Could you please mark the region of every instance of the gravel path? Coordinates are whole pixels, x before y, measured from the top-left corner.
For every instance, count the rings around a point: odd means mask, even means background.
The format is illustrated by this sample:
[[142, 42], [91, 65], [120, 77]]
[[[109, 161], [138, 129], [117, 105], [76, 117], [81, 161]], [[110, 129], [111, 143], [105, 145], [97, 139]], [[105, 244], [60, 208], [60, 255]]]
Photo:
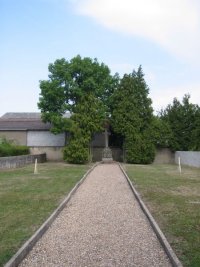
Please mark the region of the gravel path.
[[122, 172], [117, 164], [103, 164], [97, 166], [90, 174], [49, 229], [34, 247], [27, 257], [20, 265], [20, 267], [49, 267], [53, 266], [66, 267], [70, 266], [77, 267], [155, 267], [164, 267], [171, 266], [153, 231], [133, 195]]

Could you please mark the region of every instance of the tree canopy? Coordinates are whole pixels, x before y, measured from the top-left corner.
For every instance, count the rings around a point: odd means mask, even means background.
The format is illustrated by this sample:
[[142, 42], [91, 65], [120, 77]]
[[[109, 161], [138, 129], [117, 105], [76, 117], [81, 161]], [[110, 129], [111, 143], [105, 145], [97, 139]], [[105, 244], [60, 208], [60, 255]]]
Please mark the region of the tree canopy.
[[184, 96], [181, 103], [177, 98], [174, 98], [173, 103], [168, 105], [165, 110], [162, 110], [160, 114], [160, 118], [169, 125], [172, 131], [171, 147], [174, 151], [179, 150], [186, 151], [195, 149], [195, 145], [199, 138], [197, 136], [197, 128], [198, 130], [197, 124], [198, 126], [199, 109], [198, 105], [197, 105], [190, 103], [190, 95], [184, 95]]
[[[191, 103], [189, 94], [184, 96], [182, 102], [174, 97], [173, 103], [168, 105], [165, 109], [160, 112], [158, 116], [153, 115], [152, 101], [149, 96], [149, 89], [144, 78], [144, 74], [141, 66], [135, 71], [120, 78], [118, 74], [111, 75], [109, 68], [103, 63], [99, 63], [97, 59], [92, 59], [88, 57], [82, 58], [78, 55], [69, 61], [63, 58], [57, 60], [53, 63], [49, 64], [49, 72], [48, 79], [40, 81], [40, 87], [41, 91], [38, 106], [41, 110], [43, 121], [52, 123], [52, 132], [56, 134], [61, 132], [65, 132], [69, 133], [68, 143], [64, 151], [64, 157], [68, 162], [77, 163], [82, 163], [87, 162], [90, 158], [90, 144], [94, 134], [103, 130], [104, 122], [109, 122], [111, 128], [112, 138], [112, 142], [124, 147], [126, 161], [132, 163], [149, 163], [153, 161], [156, 147], [168, 147], [174, 150], [200, 150], [200, 107]], [[66, 116], [67, 111], [71, 116]]]
[[[41, 110], [44, 121], [53, 122], [57, 126], [59, 125], [63, 114], [67, 111], [71, 113], [76, 113], [77, 105], [83, 102], [84, 96], [88, 94], [99, 100], [104, 107], [104, 112], [107, 112], [107, 102], [114, 89], [114, 79], [110, 72], [109, 68], [105, 64], [97, 62], [97, 59], [92, 60], [91, 58], [81, 58], [79, 55], [68, 61], [63, 58], [56, 60], [53, 64], [49, 64], [49, 79], [47, 80], [40, 81], [40, 87], [41, 91], [38, 106]], [[57, 131], [61, 131], [64, 129], [58, 127]], [[65, 118], [62, 122], [62, 127], [66, 120]]]
[[124, 147], [126, 151], [126, 160], [131, 163], [149, 163], [153, 161], [154, 157], [155, 148], [152, 139], [152, 130], [153, 114], [153, 110], [151, 106], [151, 100], [148, 96], [149, 92], [149, 89], [144, 79], [144, 76], [141, 65], [136, 72], [134, 71], [130, 74], [125, 74], [120, 83], [119, 86], [114, 93], [112, 99], [112, 114], [111, 118], [112, 124], [114, 131], [122, 136], [124, 141]]
[[[51, 122], [53, 125], [52, 131], [55, 133], [66, 131], [70, 132], [70, 138], [68, 146], [66, 147], [64, 155], [69, 162], [82, 163], [88, 161], [89, 156], [88, 151], [89, 144], [94, 133], [98, 131], [102, 130], [103, 122], [107, 117], [109, 112], [108, 103], [114, 89], [115, 79], [110, 73], [109, 68], [104, 64], [90, 58], [82, 58], [77, 56], [69, 61], [64, 59], [56, 60], [54, 64], [49, 64], [49, 79], [47, 80], [40, 81], [41, 95], [39, 99], [38, 107], [41, 109], [42, 117], [45, 122]], [[70, 118], [66, 118], [63, 116], [66, 112], [70, 112], [71, 116]], [[77, 160], [75, 160], [77, 151], [82, 151], [82, 156], [77, 155]], [[74, 150], [75, 143], [77, 148]]]

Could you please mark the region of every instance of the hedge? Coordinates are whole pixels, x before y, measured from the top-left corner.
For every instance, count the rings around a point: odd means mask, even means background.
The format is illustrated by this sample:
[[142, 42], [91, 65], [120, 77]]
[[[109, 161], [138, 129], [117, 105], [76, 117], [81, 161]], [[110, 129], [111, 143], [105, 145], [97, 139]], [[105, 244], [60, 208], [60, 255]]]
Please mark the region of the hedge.
[[15, 145], [4, 139], [5, 140], [1, 140], [0, 147], [0, 157], [15, 156], [21, 155], [25, 155], [29, 154], [29, 148], [27, 146], [23, 146]]

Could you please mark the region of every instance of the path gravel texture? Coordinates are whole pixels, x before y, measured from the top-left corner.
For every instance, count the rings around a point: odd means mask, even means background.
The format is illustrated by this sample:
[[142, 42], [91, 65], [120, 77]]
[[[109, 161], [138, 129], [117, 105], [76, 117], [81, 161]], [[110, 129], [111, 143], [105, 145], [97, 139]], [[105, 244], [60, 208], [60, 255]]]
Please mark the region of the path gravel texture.
[[91, 172], [67, 205], [57, 218], [49, 229], [34, 247], [27, 257], [23, 261], [19, 267], [49, 267], [53, 266], [66, 267], [70, 266], [77, 267], [152, 267], [164, 267], [171, 266], [168, 259], [150, 225], [140, 208], [122, 172], [117, 164], [100, 164]]

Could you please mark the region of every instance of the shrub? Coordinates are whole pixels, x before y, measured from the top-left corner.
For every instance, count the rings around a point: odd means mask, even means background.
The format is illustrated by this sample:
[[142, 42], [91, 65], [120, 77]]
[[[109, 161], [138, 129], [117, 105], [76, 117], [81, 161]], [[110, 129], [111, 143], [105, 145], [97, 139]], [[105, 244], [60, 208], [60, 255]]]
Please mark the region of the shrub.
[[85, 144], [84, 140], [78, 139], [71, 139], [68, 145], [64, 148], [63, 152], [64, 160], [65, 160], [70, 163], [79, 164], [83, 164], [88, 162], [89, 160], [89, 150], [87, 146]]
[[144, 136], [137, 135], [129, 136], [125, 141], [126, 156], [126, 160], [128, 163], [141, 164], [149, 164], [153, 162], [155, 155], [155, 147], [153, 143], [148, 136], [142, 135]]
[[24, 155], [29, 154], [29, 148], [26, 146], [20, 146], [12, 144], [12, 142], [10, 142], [4, 138], [1, 138], [0, 141], [0, 157], [13, 156]]

